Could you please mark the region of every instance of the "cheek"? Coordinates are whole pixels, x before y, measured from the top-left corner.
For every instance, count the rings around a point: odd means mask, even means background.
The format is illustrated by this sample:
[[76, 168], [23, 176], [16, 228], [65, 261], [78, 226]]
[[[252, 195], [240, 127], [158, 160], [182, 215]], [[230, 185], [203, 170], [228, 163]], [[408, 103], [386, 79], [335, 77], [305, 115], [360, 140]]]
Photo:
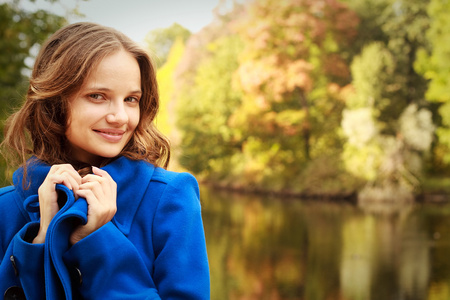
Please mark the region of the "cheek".
[[74, 128], [72, 127], [77, 126], [81, 123], [83, 123], [84, 122], [80, 122], [80, 115], [71, 111], [68, 115], [66, 123], [66, 130], [69, 130], [69, 128]]
[[67, 119], [65, 123], [65, 135], [67, 136], [71, 132], [73, 124], [72, 112], [71, 109], [67, 115]]
[[130, 114], [129, 125], [133, 130], [134, 131], [139, 123], [140, 119], [140, 114], [139, 110], [135, 111], [134, 111]]

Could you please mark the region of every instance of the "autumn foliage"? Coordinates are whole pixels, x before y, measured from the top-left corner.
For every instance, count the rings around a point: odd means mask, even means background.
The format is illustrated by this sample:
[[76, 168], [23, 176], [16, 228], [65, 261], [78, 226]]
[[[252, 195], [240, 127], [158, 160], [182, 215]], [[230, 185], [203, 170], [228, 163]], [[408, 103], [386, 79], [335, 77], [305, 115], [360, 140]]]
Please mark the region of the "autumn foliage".
[[[374, 199], [382, 199], [398, 188], [400, 197], [407, 200], [420, 189], [422, 176], [431, 149], [436, 123], [436, 108], [425, 101], [426, 81], [413, 67], [417, 50], [430, 51], [419, 32], [427, 30], [430, 20], [427, 14], [427, 2], [383, 0], [384, 1], [290, 0], [254, 0], [236, 4], [231, 11], [217, 15], [213, 23], [187, 41], [185, 52], [174, 75], [177, 88], [171, 103], [176, 103], [180, 143], [178, 161], [204, 181], [237, 189], [278, 192], [311, 196], [349, 195], [355, 193]], [[412, 136], [421, 136], [420, 147]]]
[[[441, 0], [240, 0], [220, 0], [213, 22], [194, 35], [177, 24], [148, 33], [149, 49], [156, 54], [159, 69], [158, 78], [162, 104], [157, 124], [171, 139], [174, 146], [173, 168], [190, 170], [200, 181], [235, 189], [321, 197], [358, 195], [360, 199], [387, 201], [398, 199], [409, 201], [422, 192], [429, 174], [443, 176], [450, 174], [450, 114], [448, 74], [449, 4]], [[1, 106], [4, 111], [15, 90], [19, 90], [27, 69], [25, 62], [27, 54], [37, 41], [26, 36], [44, 38], [49, 30], [65, 21], [41, 11], [28, 15], [11, 4], [1, 4], [0, 9], [4, 26], [0, 63], [15, 70], [0, 70], [2, 79]], [[10, 36], [17, 37], [15, 50], [11, 52]]]

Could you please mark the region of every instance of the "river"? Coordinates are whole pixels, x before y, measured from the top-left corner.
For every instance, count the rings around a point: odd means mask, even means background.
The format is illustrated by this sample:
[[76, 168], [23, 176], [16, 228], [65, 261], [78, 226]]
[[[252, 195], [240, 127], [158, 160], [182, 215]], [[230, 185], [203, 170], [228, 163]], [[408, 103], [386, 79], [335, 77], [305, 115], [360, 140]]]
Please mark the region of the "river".
[[338, 203], [246, 195], [214, 190], [201, 186], [201, 197], [211, 276], [211, 300], [261, 300], [265, 299], [346, 300], [439, 300], [450, 299], [450, 203], [402, 205], [396, 206], [362, 207], [348, 203]]

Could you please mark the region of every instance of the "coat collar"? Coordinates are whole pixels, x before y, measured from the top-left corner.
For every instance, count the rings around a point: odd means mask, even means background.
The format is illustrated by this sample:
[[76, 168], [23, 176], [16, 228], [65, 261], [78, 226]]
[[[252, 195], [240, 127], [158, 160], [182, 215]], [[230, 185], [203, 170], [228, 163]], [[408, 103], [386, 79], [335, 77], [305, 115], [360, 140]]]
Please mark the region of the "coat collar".
[[141, 202], [143, 199], [148, 187], [155, 169], [154, 165], [141, 160], [132, 160], [125, 157], [121, 157], [103, 168], [106, 172], [107, 171], [117, 184], [117, 211], [113, 221], [118, 228], [126, 235], [128, 235], [135, 215]]
[[[117, 211], [115, 216], [112, 220], [122, 233], [128, 235], [132, 223], [135, 215], [151, 180], [155, 167], [151, 164], [147, 162], [139, 160], [132, 160], [122, 156], [102, 168], [107, 171], [117, 184]], [[21, 197], [22, 201], [31, 196], [36, 197], [38, 189], [44, 180], [50, 169], [49, 165], [33, 157], [27, 163], [27, 177], [32, 179], [29, 188], [23, 188], [23, 168], [19, 168], [13, 175], [13, 182], [17, 191]], [[29, 212], [30, 216], [34, 213]]]

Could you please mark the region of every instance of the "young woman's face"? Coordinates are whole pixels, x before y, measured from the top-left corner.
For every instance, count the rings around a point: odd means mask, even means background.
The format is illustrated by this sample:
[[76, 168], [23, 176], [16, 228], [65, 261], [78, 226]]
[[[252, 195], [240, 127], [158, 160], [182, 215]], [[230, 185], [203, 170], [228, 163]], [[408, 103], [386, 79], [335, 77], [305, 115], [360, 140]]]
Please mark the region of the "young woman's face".
[[117, 156], [122, 150], [131, 138], [139, 122], [140, 116], [139, 102], [142, 94], [141, 85], [140, 68], [135, 58], [123, 49], [104, 58], [86, 79], [79, 91], [69, 99], [70, 110], [66, 135], [74, 159], [96, 166], [104, 158], [111, 158]]

